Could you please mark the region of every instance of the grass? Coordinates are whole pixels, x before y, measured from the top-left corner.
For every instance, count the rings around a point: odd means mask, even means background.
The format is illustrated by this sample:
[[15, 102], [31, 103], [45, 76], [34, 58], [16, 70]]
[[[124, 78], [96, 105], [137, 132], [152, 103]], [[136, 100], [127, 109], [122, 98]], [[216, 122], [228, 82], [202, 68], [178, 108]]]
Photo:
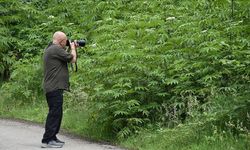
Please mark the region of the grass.
[[183, 125], [178, 127], [174, 129], [164, 129], [156, 131], [156, 130], [151, 131], [147, 130], [142, 131], [137, 135], [133, 136], [126, 140], [121, 142], [121, 145], [125, 146], [132, 149], [139, 150], [246, 150], [250, 148], [250, 135], [246, 135], [237, 138], [230, 134], [226, 133], [214, 133], [210, 135], [208, 132], [201, 131], [197, 132], [195, 128], [187, 125]]
[[[250, 134], [240, 134], [236, 137], [228, 132], [220, 131], [216, 128], [210, 128], [212, 127], [202, 120], [201, 122], [181, 124], [175, 128], [164, 128], [156, 127], [156, 125], [152, 125], [150, 128], [141, 130], [138, 134], [133, 135], [126, 139], [118, 141], [107, 139], [114, 143], [119, 143], [122, 147], [126, 147], [133, 150], [246, 150], [250, 149]], [[79, 135], [83, 137], [97, 141], [104, 140], [107, 136], [102, 134], [98, 129], [98, 125], [93, 125], [88, 120], [89, 115], [87, 109], [79, 108], [78, 110], [77, 106], [73, 108], [64, 108], [64, 115], [62, 124], [62, 128], [67, 131], [74, 134]], [[29, 104], [18, 106], [7, 107], [2, 104], [4, 104], [1, 97], [0, 106], [0, 117], [14, 118], [26, 120], [35, 122], [44, 123], [48, 110], [47, 105], [45, 101], [39, 101]]]
[[157, 125], [154, 125], [147, 130], [143, 130], [139, 133], [121, 142], [121, 145], [125, 146], [132, 149], [139, 150], [250, 150], [250, 138], [249, 125], [250, 121], [249, 114], [249, 94], [246, 94], [242, 96], [219, 96], [213, 99], [213, 103], [210, 104], [211, 110], [208, 110], [207, 114], [188, 121], [183, 124], [181, 124], [174, 128], [160, 128], [156, 129]]
[[[111, 142], [111, 138], [107, 139], [107, 135], [104, 134], [98, 130], [98, 125], [94, 125], [88, 120], [89, 116], [88, 117], [89, 113], [88, 110], [78, 106], [74, 106], [68, 107], [68, 103], [66, 98], [63, 113], [62, 129], [67, 132], [69, 132], [82, 137], [85, 138], [96, 141], [107, 141]], [[31, 103], [21, 105], [9, 104], [8, 101], [6, 106], [6, 102], [5, 100], [4, 102], [2, 97], [0, 97], [0, 118], [20, 119], [23, 120], [30, 121], [43, 124], [45, 123], [48, 110], [47, 104], [45, 100], [46, 99], [42, 97], [44, 100], [33, 102], [33, 104], [29, 104]]]
[[42, 103], [26, 104], [21, 106], [15, 105], [5, 105], [5, 103], [4, 101], [0, 101], [0, 117], [5, 118], [10, 118], [21, 119], [25, 120], [30, 121], [41, 123], [45, 120], [46, 116], [46, 111], [47, 113], [48, 109], [47, 107], [44, 107], [44, 103]]

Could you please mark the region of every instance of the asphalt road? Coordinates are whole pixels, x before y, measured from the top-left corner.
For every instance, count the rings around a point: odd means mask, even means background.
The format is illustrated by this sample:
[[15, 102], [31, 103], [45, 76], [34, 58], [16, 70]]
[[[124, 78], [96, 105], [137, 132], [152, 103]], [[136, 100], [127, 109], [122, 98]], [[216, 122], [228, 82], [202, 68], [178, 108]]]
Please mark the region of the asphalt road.
[[[0, 119], [0, 150], [44, 150], [48, 148], [41, 148], [41, 140], [44, 130], [44, 128], [38, 125], [17, 121], [6, 120], [4, 119]], [[61, 150], [124, 150], [122, 149], [114, 146], [86, 141], [83, 140], [79, 138], [65, 135], [58, 134], [58, 138], [64, 141], [65, 141], [65, 146], [64, 144], [63, 148], [58, 148]]]

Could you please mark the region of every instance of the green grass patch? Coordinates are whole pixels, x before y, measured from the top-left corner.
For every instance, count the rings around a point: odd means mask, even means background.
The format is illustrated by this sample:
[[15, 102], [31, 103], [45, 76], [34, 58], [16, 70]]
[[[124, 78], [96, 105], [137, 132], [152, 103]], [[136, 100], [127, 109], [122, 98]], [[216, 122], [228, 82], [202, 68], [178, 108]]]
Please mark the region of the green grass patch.
[[[98, 125], [94, 124], [93, 123], [89, 121], [89, 114], [88, 110], [80, 106], [74, 106], [68, 107], [68, 101], [70, 101], [66, 98], [64, 106], [63, 114], [62, 127], [66, 132], [69, 132], [79, 136], [97, 141], [101, 140], [110, 141], [112, 141], [107, 139], [107, 135], [104, 134], [98, 130]], [[48, 107], [45, 98], [42, 100], [36, 102], [30, 103], [26, 103], [22, 105], [16, 105], [12, 103], [9, 103], [5, 101], [0, 97], [0, 118], [20, 119], [23, 120], [35, 122], [44, 124], [45, 123], [48, 111]]]
[[[67, 103], [69, 99], [65, 99], [65, 103], [67, 107], [64, 109], [64, 113], [62, 125], [62, 128], [68, 132], [76, 134], [89, 139], [98, 140], [104, 140], [109, 141], [115, 143], [120, 143], [121, 146], [126, 147], [130, 149], [141, 150], [187, 150], [211, 150], [209, 149], [218, 150], [229, 150], [250, 149], [250, 133], [234, 135], [230, 132], [231, 130], [224, 131], [218, 126], [213, 125], [213, 123], [217, 123], [216, 121], [208, 119], [208, 121], [203, 120], [204, 118], [198, 122], [181, 124], [174, 128], [166, 128], [155, 125], [150, 126], [148, 129], [144, 129], [126, 139], [122, 139], [119, 141], [117, 141], [113, 138], [108, 138], [108, 134], [104, 134], [97, 128], [102, 125], [93, 124], [89, 120], [89, 110], [83, 107], [75, 106], [68, 107]], [[38, 101], [32, 104], [18, 105], [4, 105], [4, 102], [1, 98], [0, 105], [0, 117], [5, 118], [14, 118], [26, 120], [35, 122], [44, 123], [46, 119], [47, 111], [48, 111], [47, 104], [45, 100]], [[230, 107], [225, 104], [224, 105], [226, 107]], [[222, 102], [224, 100], [220, 97]]]
[[[237, 137], [225, 132], [207, 131], [200, 131], [192, 125], [191, 126], [187, 125], [183, 125], [173, 129], [145, 130], [141, 131], [138, 135], [135, 135], [121, 142], [121, 145], [127, 147], [131, 149], [140, 150], [230, 150], [246, 150], [250, 148], [250, 134]], [[210, 132], [215, 132], [212, 134], [208, 133]]]

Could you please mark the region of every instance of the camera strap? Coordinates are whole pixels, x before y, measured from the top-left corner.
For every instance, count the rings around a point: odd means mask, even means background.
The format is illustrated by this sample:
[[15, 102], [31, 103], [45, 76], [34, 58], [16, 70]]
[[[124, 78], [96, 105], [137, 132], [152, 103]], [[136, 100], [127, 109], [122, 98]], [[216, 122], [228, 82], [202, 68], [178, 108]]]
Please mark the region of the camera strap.
[[77, 62], [75, 62], [75, 71], [74, 68], [73, 63], [71, 63], [71, 68], [73, 72], [77, 72], [78, 67], [77, 66]]
[[77, 49], [75, 50], [76, 52], [76, 58], [75, 67], [75, 71], [76, 73], [78, 69], [77, 62], [77, 55], [78, 57]]

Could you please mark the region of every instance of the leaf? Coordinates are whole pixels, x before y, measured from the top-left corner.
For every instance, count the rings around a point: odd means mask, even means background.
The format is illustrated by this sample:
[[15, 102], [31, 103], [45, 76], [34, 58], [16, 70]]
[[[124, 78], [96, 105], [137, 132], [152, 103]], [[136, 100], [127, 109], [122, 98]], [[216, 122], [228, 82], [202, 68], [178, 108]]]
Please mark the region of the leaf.
[[114, 117], [120, 116], [124, 116], [125, 114], [125, 116], [129, 114], [128, 112], [119, 110], [118, 111], [114, 111]]
[[168, 78], [162, 81], [162, 82], [167, 85], [176, 85], [180, 82], [177, 81], [179, 80]]

